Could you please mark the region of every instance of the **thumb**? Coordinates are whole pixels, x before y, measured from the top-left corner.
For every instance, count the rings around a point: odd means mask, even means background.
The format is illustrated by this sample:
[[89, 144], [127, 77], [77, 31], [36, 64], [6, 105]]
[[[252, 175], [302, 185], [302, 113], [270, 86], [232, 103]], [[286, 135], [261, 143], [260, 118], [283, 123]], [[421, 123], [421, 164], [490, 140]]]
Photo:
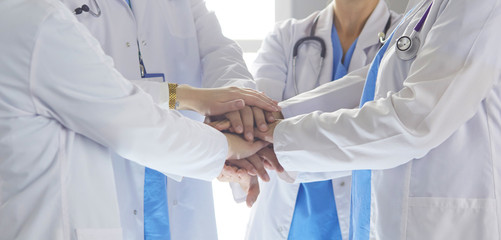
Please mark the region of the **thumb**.
[[281, 120], [276, 120], [276, 121], [268, 125], [268, 130], [263, 132], [257, 129], [254, 130], [254, 136], [262, 140], [266, 141], [270, 143], [273, 143], [273, 136], [275, 128], [277, 125], [277, 124], [281, 122]]
[[263, 132], [257, 129], [255, 129], [254, 132], [254, 136], [264, 141], [271, 143], [273, 143], [273, 132], [270, 130]]
[[251, 183], [250, 181], [249, 189], [247, 193], [246, 203], [248, 207], [252, 207], [255, 202], [256, 201], [259, 194], [260, 193], [259, 182], [256, 176], [255, 176], [251, 178]]
[[246, 146], [245, 145], [245, 150], [240, 152], [237, 156], [237, 159], [241, 159], [249, 157], [255, 154], [260, 150], [265, 147], [269, 145], [269, 143], [264, 141], [258, 140], [259, 141], [249, 142], [245, 142]]
[[236, 111], [241, 109], [245, 107], [245, 103], [244, 100], [240, 99], [235, 99], [237, 100], [227, 101], [229, 102], [216, 103], [210, 107], [208, 112], [207, 115], [211, 116], [224, 114], [230, 112]]
[[218, 131], [222, 131], [227, 130], [231, 127], [231, 123], [227, 119], [223, 119], [225, 120], [211, 122], [207, 122], [206, 124], [218, 130]]

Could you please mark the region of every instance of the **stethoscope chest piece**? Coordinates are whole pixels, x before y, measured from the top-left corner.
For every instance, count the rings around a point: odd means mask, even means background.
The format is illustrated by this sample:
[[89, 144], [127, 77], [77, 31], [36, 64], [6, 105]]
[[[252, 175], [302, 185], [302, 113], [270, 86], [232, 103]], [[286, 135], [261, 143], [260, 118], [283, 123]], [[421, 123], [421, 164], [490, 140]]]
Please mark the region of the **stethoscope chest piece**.
[[427, 9], [419, 21], [413, 29], [412, 33], [408, 36], [404, 35], [399, 38], [396, 43], [396, 49], [397, 47], [396, 53], [399, 58], [405, 61], [415, 58], [417, 54], [420, 47], [420, 40], [418, 35], [422, 28], [427, 18], [431, 8], [434, 2], [431, 2]]
[[397, 41], [396, 46], [397, 50], [396, 53], [399, 58], [403, 60], [410, 60], [417, 56], [420, 44], [420, 41], [418, 37], [414, 37], [412, 38], [408, 36], [401, 36]]

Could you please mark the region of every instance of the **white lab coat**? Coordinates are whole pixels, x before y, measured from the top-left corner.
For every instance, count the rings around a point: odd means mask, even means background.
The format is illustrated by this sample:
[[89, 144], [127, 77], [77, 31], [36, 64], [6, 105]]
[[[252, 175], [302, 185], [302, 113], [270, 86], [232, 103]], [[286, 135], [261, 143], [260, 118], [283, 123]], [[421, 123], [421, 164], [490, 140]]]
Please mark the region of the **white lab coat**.
[[[401, 60], [396, 56], [395, 43], [399, 36], [410, 34], [432, 1], [427, 0], [420, 3], [395, 32], [395, 36], [381, 63], [376, 86], [375, 101], [366, 103], [363, 108], [325, 113], [317, 112], [288, 119], [278, 125], [274, 132], [275, 150], [282, 165], [289, 171], [341, 171], [353, 169], [372, 169], [371, 222], [370, 239], [457, 239], [462, 240], [473, 239], [492, 240], [501, 238], [501, 153], [499, 149], [501, 142], [501, 59], [495, 50], [501, 40], [499, 25], [501, 21], [501, 0], [472, 1], [464, 0], [435, 0], [428, 17], [420, 33], [421, 47], [416, 58], [408, 61]], [[308, 94], [301, 95], [289, 104], [285, 102], [282, 107], [293, 109], [301, 105], [332, 100], [339, 83], [333, 82], [322, 86]], [[342, 80], [364, 81], [353, 75]]]
[[[332, 82], [333, 48], [331, 38], [331, 32], [333, 24], [333, 3], [322, 11], [316, 12], [302, 20], [289, 20], [277, 25], [274, 31], [264, 41], [253, 66], [253, 74], [260, 90], [278, 101], [284, 100], [296, 95], [292, 74], [292, 54], [295, 43], [300, 39], [309, 35], [311, 27], [315, 18], [320, 15], [315, 35], [325, 40], [327, 52], [318, 83], [316, 81], [319, 71], [320, 46], [316, 43], [304, 43], [299, 50], [296, 67], [299, 93], [305, 92], [325, 83]], [[273, 172], [269, 183], [260, 182], [261, 192], [252, 210], [247, 232], [247, 239], [287, 239], [293, 215], [299, 187], [299, 183], [289, 183], [279, 180], [277, 175]], [[368, 19], [358, 39], [349, 67], [349, 72], [362, 67], [370, 63], [380, 47], [378, 33], [383, 32], [390, 15], [393, 26], [400, 21], [401, 17], [397, 14], [390, 11], [384, 1], [380, 1]], [[350, 175], [332, 179], [335, 201], [343, 239], [348, 239], [349, 230], [351, 179]], [[356, 107], [362, 93], [363, 85], [359, 84], [356, 88], [347, 89], [343, 94], [345, 98], [338, 102], [339, 107], [350, 108]], [[298, 181], [307, 182], [313, 177], [315, 181], [320, 178], [329, 179], [335, 176], [331, 174], [317, 174], [310, 176], [303, 174], [298, 176]], [[389, 35], [394, 27], [387, 30]], [[284, 117], [291, 117], [294, 115], [287, 115]], [[349, 171], [343, 175], [349, 175]]]
[[[54, 0], [5, 0], [0, 2], [0, 32], [4, 33], [0, 39], [0, 96], [0, 239], [40, 239], [63, 240], [72, 239], [115, 240], [122, 239], [122, 235], [114, 174], [110, 155], [112, 151], [139, 163], [166, 173], [209, 180], [220, 174], [227, 152], [227, 144], [224, 135], [199, 122], [185, 118], [175, 111], [165, 110], [156, 106], [149, 95], [125, 79], [113, 66], [112, 60], [104, 54], [99, 43], [61, 2]], [[207, 143], [201, 144], [191, 139], [206, 139]]]
[[[156, 79], [140, 79], [140, 75], [137, 43], [139, 43], [142, 57], [148, 73], [164, 73], [167, 82], [185, 84], [197, 87], [217, 87], [230, 85], [244, 87], [255, 88], [255, 84], [242, 59], [242, 52], [235, 42], [228, 39], [223, 36], [218, 22], [213, 12], [208, 12], [203, 0], [131, 0], [132, 10], [124, 0], [97, 0], [102, 13], [102, 17], [96, 18], [85, 12], [76, 16], [101, 43], [105, 52], [112, 57], [118, 70], [127, 78], [138, 84], [160, 102], [168, 98], [167, 84], [155, 82]], [[168, 197], [171, 238], [177, 240], [217, 239], [217, 232], [214, 211], [211, 182], [185, 178], [180, 183], [168, 177]], [[143, 195], [144, 189], [144, 167], [115, 156], [114, 165], [119, 195], [119, 200], [125, 239], [142, 239], [144, 235]], [[62, 0], [72, 10], [86, 3], [93, 10], [97, 9], [91, 0]], [[192, 112], [184, 111], [185, 115], [199, 121], [203, 120], [203, 116]]]

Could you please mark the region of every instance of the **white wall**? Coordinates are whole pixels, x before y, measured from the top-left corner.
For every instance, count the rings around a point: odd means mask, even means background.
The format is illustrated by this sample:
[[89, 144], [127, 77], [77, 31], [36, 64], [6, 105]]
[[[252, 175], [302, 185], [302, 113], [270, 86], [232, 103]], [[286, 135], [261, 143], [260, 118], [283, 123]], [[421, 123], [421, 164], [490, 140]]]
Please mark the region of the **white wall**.
[[300, 19], [308, 16], [313, 12], [317, 10], [323, 9], [331, 0], [275, 0], [275, 6], [276, 20], [279, 21], [284, 20], [290, 18], [295, 18]]
[[[279, 21], [289, 18], [295, 18], [300, 19], [305, 17], [309, 15], [313, 12], [321, 9], [325, 7], [331, 0], [275, 0], [275, 6], [276, 20]], [[386, 0], [390, 8], [395, 11], [400, 13], [404, 12], [407, 5], [408, 0]]]
[[408, 1], [409, 0], [386, 0], [390, 8], [391, 9], [395, 11], [395, 12], [402, 13], [405, 11]]

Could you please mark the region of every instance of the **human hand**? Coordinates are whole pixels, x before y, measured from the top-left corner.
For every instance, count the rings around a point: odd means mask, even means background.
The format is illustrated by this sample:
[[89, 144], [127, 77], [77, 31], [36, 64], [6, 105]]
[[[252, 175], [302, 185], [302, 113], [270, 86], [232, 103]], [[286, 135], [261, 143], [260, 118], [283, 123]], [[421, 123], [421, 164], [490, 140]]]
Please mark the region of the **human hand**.
[[281, 111], [272, 111], [274, 112], [265, 111], [265, 116], [268, 123], [272, 123], [280, 119], [284, 119], [284, 117]]
[[248, 174], [246, 170], [233, 166], [226, 164], [223, 169], [223, 170], [218, 178], [219, 181], [224, 182], [235, 182], [239, 184], [243, 191], [245, 191], [247, 195], [246, 198], [246, 203], [248, 207], [252, 207], [258, 196], [260, 192], [257, 176], [252, 176]]
[[254, 140], [254, 126], [260, 131], [264, 132], [268, 130], [268, 123], [272, 123], [278, 119], [283, 119], [283, 114], [279, 111], [266, 111], [257, 107], [251, 107], [247, 106], [240, 110], [224, 114], [226, 118], [230, 123], [231, 127], [230, 127], [232, 131], [239, 134], [243, 134], [244, 138], [250, 141]]
[[227, 139], [228, 143], [228, 152], [227, 159], [243, 159], [249, 157], [253, 155], [264, 147], [270, 144], [260, 140], [252, 142], [247, 141], [242, 138], [238, 135], [230, 133], [224, 133]]
[[238, 159], [227, 160], [225, 164], [236, 167], [239, 169], [244, 169], [249, 175], [254, 176], [259, 176], [263, 181], [267, 182], [271, 179], [270, 178], [266, 170], [264, 165], [264, 161], [259, 155], [255, 154], [253, 155], [248, 157], [244, 159]]
[[284, 169], [279, 162], [279, 161], [273, 149], [273, 145], [268, 145], [257, 152], [257, 155], [263, 160], [263, 164], [266, 169], [270, 170], [274, 170], [280, 173], [285, 171]]
[[273, 143], [273, 137], [274, 131], [276, 127], [282, 120], [276, 120], [276, 121], [268, 125], [268, 130], [266, 131], [262, 131], [255, 129], [254, 131], [254, 135], [258, 138], [264, 141], [266, 141], [270, 143]]
[[247, 106], [237, 111], [235, 111], [224, 114], [224, 116], [217, 116], [216, 119], [226, 118], [230, 123], [232, 131], [239, 134], [243, 134], [244, 138], [249, 141], [254, 141], [254, 126], [256, 126], [259, 130], [264, 131], [268, 130], [267, 122], [265, 118], [265, 112], [263, 109], [256, 107]]
[[230, 165], [226, 163], [223, 168], [222, 172], [220, 174], [217, 178], [219, 181], [224, 182], [239, 182], [243, 181], [243, 179], [249, 176], [247, 170], [239, 168], [235, 166]]
[[255, 106], [271, 112], [280, 110], [277, 103], [270, 98], [263, 94], [251, 89], [234, 87], [214, 88], [196, 88], [185, 85], [179, 85], [176, 91], [177, 99], [179, 103], [178, 109], [183, 110], [192, 110], [197, 112], [206, 116], [220, 115], [226, 113], [239, 110], [247, 106]]
[[246, 203], [249, 208], [252, 207], [260, 193], [259, 181], [258, 180], [257, 176], [253, 176], [247, 175], [249, 177], [244, 178], [241, 182], [239, 182], [240, 187], [246, 192], [247, 192]]
[[210, 121], [212, 120], [208, 117], [206, 117], [204, 121], [204, 123], [214, 128], [219, 131], [225, 131], [230, 129], [231, 128], [231, 124], [229, 120], [227, 119], [220, 120], [214, 121]]

